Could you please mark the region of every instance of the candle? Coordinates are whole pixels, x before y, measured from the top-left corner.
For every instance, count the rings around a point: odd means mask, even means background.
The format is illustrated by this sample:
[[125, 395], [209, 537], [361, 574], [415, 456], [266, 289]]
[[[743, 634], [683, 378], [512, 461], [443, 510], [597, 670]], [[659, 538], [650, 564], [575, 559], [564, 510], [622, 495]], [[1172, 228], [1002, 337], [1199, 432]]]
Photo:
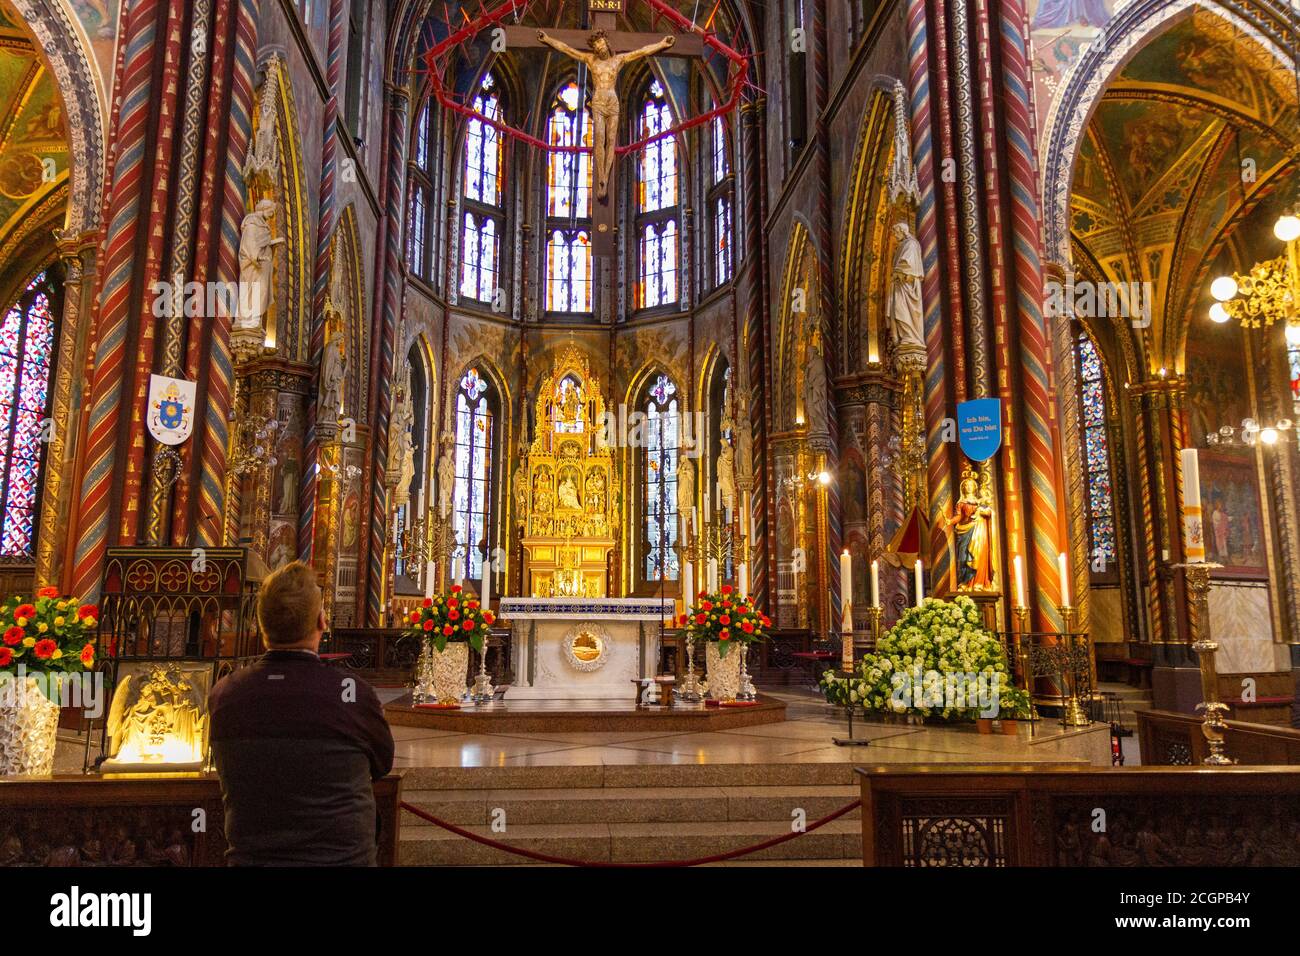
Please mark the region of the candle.
[[1027, 607], [1025, 600], [1025, 587], [1023, 561], [1022, 556], [1016, 554], [1013, 559], [1015, 583], [1016, 592], [1015, 597], [1017, 607]]
[[923, 583], [923, 569], [922, 562], [919, 555], [915, 561], [914, 568], [915, 590], [916, 607], [921, 607], [924, 598]]
[[741, 596], [747, 596], [748, 592], [748, 573], [747, 564], [743, 562], [738, 565], [737, 575], [738, 589]]
[[706, 525], [710, 522], [710, 504], [711, 496], [707, 494], [703, 495], [704, 509], [704, 521]]
[[1066, 607], [1070, 606], [1070, 593], [1069, 582], [1067, 572], [1067, 560], [1065, 552], [1058, 553], [1058, 570], [1061, 600], [1061, 606]]
[[718, 589], [718, 562], [716, 558], [709, 558], [707, 567], [708, 579], [708, 589], [710, 593], [716, 593]]
[[693, 531], [698, 525], [698, 510], [696, 506], [692, 505], [690, 515], [690, 519], [689, 530]]
[[851, 632], [853, 628], [851, 604], [852, 598], [852, 562], [849, 550], [845, 548], [840, 557], [841, 599], [841, 609], [842, 617], [841, 624], [842, 632]]
[[687, 561], [684, 565], [683, 570], [683, 612], [689, 612], [694, 595], [693, 588], [693, 567], [691, 562]]
[[879, 584], [879, 564], [878, 560], [873, 560], [871, 564], [871, 603], [873, 607], [880, 607]]
[[490, 603], [491, 564], [490, 559], [485, 559], [482, 563], [482, 572], [480, 592], [480, 601], [482, 610], [488, 611]]
[[1193, 448], [1183, 448], [1180, 453], [1182, 467], [1183, 489], [1183, 522], [1185, 555], [1187, 563], [1202, 563], [1205, 559], [1205, 551], [1201, 496], [1197, 450]]

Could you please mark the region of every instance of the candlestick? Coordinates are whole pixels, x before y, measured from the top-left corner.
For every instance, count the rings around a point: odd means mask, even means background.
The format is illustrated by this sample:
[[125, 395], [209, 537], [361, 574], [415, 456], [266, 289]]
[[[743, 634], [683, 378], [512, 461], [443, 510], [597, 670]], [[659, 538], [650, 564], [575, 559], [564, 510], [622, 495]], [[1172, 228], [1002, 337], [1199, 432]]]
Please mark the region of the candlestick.
[[1205, 552], [1198, 454], [1195, 448], [1185, 448], [1180, 451], [1183, 480], [1183, 523], [1185, 556], [1187, 563], [1200, 563], [1205, 561]]
[[1015, 584], [1016, 589], [1015, 593], [1016, 607], [1021, 608], [1026, 607], [1025, 596], [1025, 587], [1023, 561], [1022, 556], [1016, 554], [1013, 559]]
[[840, 557], [841, 596], [841, 630], [846, 633], [851, 633], [853, 629], [851, 608], [852, 594], [852, 560], [849, 550], [845, 548]]
[[914, 568], [915, 596], [915, 607], [921, 607], [924, 599], [923, 584], [923, 569], [922, 562], [919, 555], [915, 561]]
[[1058, 553], [1058, 571], [1062, 607], [1071, 605], [1070, 596], [1070, 590], [1067, 572], [1067, 558], [1065, 552]]

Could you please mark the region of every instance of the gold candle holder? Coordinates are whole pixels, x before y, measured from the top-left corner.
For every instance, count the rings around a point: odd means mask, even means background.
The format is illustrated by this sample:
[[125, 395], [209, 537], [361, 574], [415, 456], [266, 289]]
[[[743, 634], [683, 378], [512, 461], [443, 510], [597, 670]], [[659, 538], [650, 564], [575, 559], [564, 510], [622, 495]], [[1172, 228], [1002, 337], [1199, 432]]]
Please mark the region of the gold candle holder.
[[1227, 728], [1226, 715], [1229, 706], [1219, 701], [1215, 656], [1219, 645], [1211, 637], [1208, 608], [1208, 597], [1211, 571], [1222, 566], [1208, 561], [1175, 565], [1183, 570], [1190, 605], [1194, 640], [1191, 646], [1197, 655], [1201, 676], [1203, 701], [1199, 707], [1204, 715], [1202, 729], [1209, 751], [1201, 763], [1211, 766], [1228, 766], [1235, 762], [1226, 755], [1224, 735]]
[[1066, 727], [1078, 727], [1089, 726], [1091, 721], [1083, 706], [1079, 691], [1079, 676], [1074, 659], [1076, 650], [1074, 634], [1076, 624], [1077, 608], [1069, 604], [1057, 606], [1062, 618], [1062, 639], [1064, 646], [1062, 652], [1062, 680], [1068, 683], [1068, 697], [1065, 687], [1061, 687], [1063, 722]]
[[851, 672], [854, 664], [854, 633], [852, 623], [852, 602], [845, 602], [841, 616], [841, 666], [844, 671]]
[[1033, 687], [1033, 681], [1029, 670], [1028, 625], [1029, 608], [1024, 606], [1014, 606], [1011, 610], [1015, 622], [1014, 627], [1015, 652], [1022, 688], [1030, 696], [1032, 705]]
[[871, 650], [874, 652], [879, 642], [881, 635], [883, 616], [883, 607], [878, 605], [867, 607], [868, 622], [872, 645]]

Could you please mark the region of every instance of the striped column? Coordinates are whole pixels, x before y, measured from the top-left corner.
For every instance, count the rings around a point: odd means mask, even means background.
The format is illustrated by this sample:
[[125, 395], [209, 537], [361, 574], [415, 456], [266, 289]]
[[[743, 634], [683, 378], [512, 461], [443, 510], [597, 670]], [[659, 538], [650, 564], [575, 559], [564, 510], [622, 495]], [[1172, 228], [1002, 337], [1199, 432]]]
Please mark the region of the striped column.
[[1051, 348], [1041, 307], [1043, 295], [1036, 158], [1034, 151], [1030, 73], [1025, 40], [1027, 18], [1023, 0], [999, 0], [1000, 50], [1002, 62], [1002, 84], [998, 94], [1003, 109], [1010, 203], [1010, 232], [1019, 343], [1020, 406], [1023, 414], [1024, 466], [1028, 472], [1028, 506], [1030, 586], [1037, 608], [1039, 628], [1059, 630], [1061, 618], [1057, 608], [1060, 596], [1056, 560], [1062, 544], [1060, 503], [1062, 499], [1057, 440], [1059, 434], [1054, 395]]
[[114, 496], [114, 461], [119, 443], [129, 325], [132, 277], [137, 267], [137, 239], [140, 231], [146, 147], [154, 84], [155, 53], [161, 9], [157, 0], [139, 0], [125, 7], [121, 42], [125, 51], [115, 87], [119, 91], [120, 103], [103, 252], [96, 296], [98, 330], [91, 383], [85, 460], [77, 512], [78, 538], [73, 562], [72, 591], [84, 597], [97, 597], [102, 559], [109, 542], [110, 505]]
[[[331, 244], [338, 220], [337, 195], [338, 95], [344, 44], [345, 14], [343, 0], [330, 0], [326, 65], [326, 82], [328, 93], [323, 120], [321, 176], [318, 193], [318, 227], [313, 278], [312, 325], [309, 348], [309, 362], [312, 368], [311, 393], [316, 394], [324, 347], [324, 306], [331, 272]], [[318, 481], [319, 455], [317, 424], [319, 411], [316, 401], [307, 401], [306, 406], [304, 442], [304, 465], [301, 471], [299, 500], [301, 504], [298, 529], [298, 552], [301, 560], [311, 563], [314, 557], [316, 493], [333, 493], [334, 481]]]

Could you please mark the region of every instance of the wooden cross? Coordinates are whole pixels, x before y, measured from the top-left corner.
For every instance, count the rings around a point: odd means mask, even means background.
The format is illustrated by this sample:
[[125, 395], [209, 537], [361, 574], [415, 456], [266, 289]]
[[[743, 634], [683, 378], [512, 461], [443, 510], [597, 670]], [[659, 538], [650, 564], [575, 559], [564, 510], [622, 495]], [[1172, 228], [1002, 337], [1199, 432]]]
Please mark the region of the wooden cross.
[[[622, 53], [643, 48], [663, 39], [666, 34], [623, 31], [617, 30], [617, 17], [624, 12], [624, 0], [588, 0], [588, 29], [546, 29], [547, 36], [578, 49], [586, 48], [592, 32], [602, 29], [613, 53]], [[611, 263], [615, 253], [617, 197], [616, 178], [611, 176], [606, 196], [598, 199], [594, 188], [591, 203], [593, 226], [592, 246], [596, 280], [605, 293], [604, 301], [613, 302], [608, 296]], [[532, 26], [506, 25], [504, 29], [508, 48], [543, 48], [547, 46], [538, 38], [538, 29]], [[674, 46], [657, 55], [699, 57], [705, 52], [700, 35], [688, 33], [674, 36]]]

